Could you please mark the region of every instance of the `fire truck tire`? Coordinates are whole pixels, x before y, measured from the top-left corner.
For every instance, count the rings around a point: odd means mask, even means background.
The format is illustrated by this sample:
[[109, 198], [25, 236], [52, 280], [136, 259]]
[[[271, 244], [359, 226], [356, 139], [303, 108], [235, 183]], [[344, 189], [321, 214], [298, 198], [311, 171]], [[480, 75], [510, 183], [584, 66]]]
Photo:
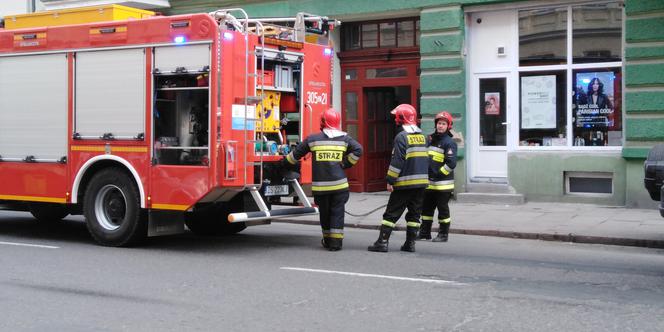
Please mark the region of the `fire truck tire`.
[[185, 223], [191, 232], [197, 235], [206, 236], [232, 235], [240, 232], [247, 227], [245, 223], [227, 223], [227, 217], [231, 210], [227, 204], [216, 204], [185, 215]]
[[68, 206], [64, 204], [50, 203], [29, 203], [28, 207], [30, 212], [39, 222], [48, 223], [56, 222], [61, 220], [67, 216], [70, 212]]
[[141, 209], [139, 191], [133, 179], [125, 172], [117, 168], [107, 168], [94, 175], [85, 191], [83, 208], [88, 231], [95, 240], [101, 245], [114, 247], [135, 245], [147, 238], [147, 213]]

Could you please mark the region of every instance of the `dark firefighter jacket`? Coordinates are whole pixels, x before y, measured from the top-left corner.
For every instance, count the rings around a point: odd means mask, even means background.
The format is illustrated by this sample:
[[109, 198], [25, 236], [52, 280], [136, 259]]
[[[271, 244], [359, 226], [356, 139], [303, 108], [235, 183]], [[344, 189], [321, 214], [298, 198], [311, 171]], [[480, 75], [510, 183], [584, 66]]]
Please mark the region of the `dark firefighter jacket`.
[[392, 185], [394, 190], [421, 188], [425, 188], [429, 183], [427, 175], [428, 160], [427, 156], [426, 139], [424, 135], [419, 130], [416, 132], [411, 132], [403, 131], [396, 135], [390, 164], [387, 173], [386, 179], [389, 184]]
[[343, 169], [348, 168], [356, 164], [362, 153], [362, 147], [357, 141], [347, 135], [331, 138], [321, 132], [309, 136], [302, 142], [296, 146], [294, 150], [287, 155], [286, 159], [289, 163], [294, 165], [301, 158], [311, 151], [312, 155], [312, 167], [313, 177], [312, 190], [315, 195], [319, 195], [347, 191], [349, 186], [345, 173]]
[[453, 141], [451, 133], [449, 131], [443, 134], [434, 133], [428, 137], [427, 141], [428, 145], [429, 167], [429, 185], [426, 189], [442, 191], [453, 191], [454, 187], [454, 169], [456, 165], [457, 144]]

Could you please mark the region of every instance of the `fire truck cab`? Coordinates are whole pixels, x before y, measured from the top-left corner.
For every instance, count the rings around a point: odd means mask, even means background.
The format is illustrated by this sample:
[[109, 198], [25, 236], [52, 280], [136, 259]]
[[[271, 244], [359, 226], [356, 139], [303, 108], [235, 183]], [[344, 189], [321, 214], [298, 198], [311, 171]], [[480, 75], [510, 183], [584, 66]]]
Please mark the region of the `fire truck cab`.
[[165, 16], [122, 6], [112, 5], [5, 17], [5, 29], [0, 31], [0, 204], [1, 209], [29, 211], [41, 222], [51, 222], [72, 214], [84, 214], [90, 235], [101, 245], [122, 246], [139, 243], [147, 237], [183, 232], [185, 224], [193, 233], [205, 235], [235, 234], [250, 225], [269, 223], [269, 219], [319, 213], [305, 195], [311, 184], [311, 157], [305, 157], [297, 169], [286, 170], [279, 164], [285, 154], [305, 137], [318, 130], [318, 118], [331, 102], [331, 49], [326, 35], [338, 22], [323, 17], [302, 13], [293, 18], [250, 19], [242, 9], [224, 9], [204, 14]]

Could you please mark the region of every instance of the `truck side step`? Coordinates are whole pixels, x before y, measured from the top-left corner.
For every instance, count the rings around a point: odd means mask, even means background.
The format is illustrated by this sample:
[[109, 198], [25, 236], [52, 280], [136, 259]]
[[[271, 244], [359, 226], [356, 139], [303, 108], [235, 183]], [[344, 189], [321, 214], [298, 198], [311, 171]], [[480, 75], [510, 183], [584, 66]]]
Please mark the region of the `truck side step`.
[[228, 222], [232, 223], [237, 222], [249, 222], [277, 218], [293, 217], [297, 216], [319, 214], [318, 208], [312, 206], [299, 183], [296, 179], [289, 179], [288, 181], [293, 187], [303, 207], [271, 210], [268, 209], [259, 192], [259, 187], [254, 185], [247, 187], [250, 193], [260, 211], [248, 212], [232, 213], [228, 215]]
[[261, 211], [250, 212], [242, 213], [233, 213], [228, 216], [228, 221], [232, 223], [235, 222], [242, 222], [260, 220], [279, 218], [292, 217], [306, 215], [314, 215], [319, 213], [318, 208], [314, 207], [302, 207], [300, 208], [290, 208], [273, 210], [265, 212]]

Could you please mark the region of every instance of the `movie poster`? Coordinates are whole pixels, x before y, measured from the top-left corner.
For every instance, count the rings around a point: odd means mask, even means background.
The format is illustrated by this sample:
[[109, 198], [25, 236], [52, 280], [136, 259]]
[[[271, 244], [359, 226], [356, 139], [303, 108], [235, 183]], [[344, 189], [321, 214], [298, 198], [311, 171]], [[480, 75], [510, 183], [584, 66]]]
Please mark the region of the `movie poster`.
[[500, 93], [498, 92], [488, 92], [484, 94], [485, 105], [484, 109], [486, 115], [500, 115]]
[[605, 72], [593, 72], [577, 73], [575, 76], [575, 104], [576, 108], [575, 115], [575, 127], [594, 128], [604, 130], [613, 126], [614, 116], [614, 86], [615, 74], [610, 71]]
[[521, 129], [556, 129], [556, 75], [544, 75], [542, 76], [527, 76], [521, 77]]

